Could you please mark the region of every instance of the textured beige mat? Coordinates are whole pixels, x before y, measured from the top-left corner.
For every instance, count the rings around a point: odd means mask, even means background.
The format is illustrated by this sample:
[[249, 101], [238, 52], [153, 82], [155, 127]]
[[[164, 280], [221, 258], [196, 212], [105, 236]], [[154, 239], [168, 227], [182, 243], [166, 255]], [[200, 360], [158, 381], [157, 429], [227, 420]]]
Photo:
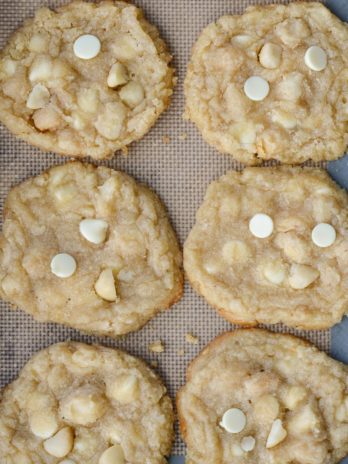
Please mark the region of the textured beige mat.
[[[172, 53], [179, 80], [171, 106], [148, 135], [141, 141], [131, 146], [128, 157], [116, 156], [106, 164], [111, 167], [125, 171], [154, 189], [166, 204], [173, 224], [182, 244], [194, 221], [194, 214], [202, 199], [208, 183], [229, 169], [242, 166], [228, 157], [221, 155], [204, 143], [196, 129], [181, 118], [183, 110], [183, 79], [192, 44], [203, 27], [224, 13], [241, 13], [249, 2], [241, 0], [136, 0], [137, 5], [144, 9], [148, 19], [158, 26]], [[38, 323], [21, 311], [13, 311], [6, 303], [0, 302], [0, 388], [14, 379], [18, 371], [34, 352], [53, 343], [69, 339], [98, 343], [123, 348], [150, 361], [158, 360], [158, 371], [164, 379], [173, 398], [178, 388], [183, 382], [187, 364], [207, 342], [223, 331], [231, 329], [231, 325], [218, 316], [211, 308], [186, 285], [184, 298], [174, 307], [153, 320], [141, 331], [116, 340], [86, 336], [58, 325]], [[64, 158], [51, 154], [46, 154], [12, 137], [5, 129], [0, 128], [0, 206], [2, 211], [4, 200], [10, 187], [52, 165], [64, 162]], [[0, 0], [0, 42], [1, 48], [10, 34], [40, 5], [57, 6], [65, 1], [25, 0]], [[330, 331], [300, 333], [323, 349], [328, 350], [330, 343]], [[155, 355], [148, 351], [148, 344], [159, 338], [165, 342], [165, 353]], [[188, 331], [199, 337], [199, 345], [191, 345], [185, 342], [185, 335]], [[184, 450], [181, 441], [177, 439], [174, 452], [180, 455]], [[184, 356], [177, 355], [180, 349], [186, 350]], [[285, 330], [275, 326], [275, 330]], [[254, 3], [273, 3], [259, 1]]]

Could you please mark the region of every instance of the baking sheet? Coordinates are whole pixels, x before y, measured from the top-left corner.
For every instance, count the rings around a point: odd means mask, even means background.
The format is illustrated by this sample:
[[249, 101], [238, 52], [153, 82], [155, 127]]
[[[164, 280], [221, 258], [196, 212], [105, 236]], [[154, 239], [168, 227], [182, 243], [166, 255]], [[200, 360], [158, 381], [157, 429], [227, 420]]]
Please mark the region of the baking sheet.
[[[240, 14], [248, 4], [275, 3], [270, 0], [261, 1], [239, 0], [135, 0], [136, 4], [144, 9], [147, 18], [158, 27], [174, 56], [174, 64], [179, 79], [171, 105], [148, 135], [141, 141], [131, 146], [127, 158], [119, 155], [107, 162], [100, 163], [126, 172], [155, 190], [166, 204], [172, 223], [182, 244], [194, 222], [194, 215], [203, 198], [207, 185], [229, 169], [241, 169], [241, 164], [224, 155], [219, 154], [205, 143], [193, 125], [182, 120], [183, 106], [183, 80], [192, 45], [203, 27], [223, 14], [230, 13]], [[210, 340], [223, 331], [230, 330], [233, 326], [221, 318], [186, 284], [184, 298], [170, 310], [155, 318], [142, 330], [115, 340], [109, 338], [86, 336], [77, 331], [55, 324], [44, 324], [36, 322], [22, 311], [13, 311], [5, 302], [0, 302], [0, 388], [14, 379], [19, 370], [34, 352], [53, 343], [70, 339], [122, 348], [149, 361], [158, 361], [157, 371], [163, 378], [173, 399], [177, 390], [183, 384], [187, 364]], [[65, 159], [53, 154], [44, 153], [11, 136], [5, 128], [0, 127], [0, 215], [7, 192], [11, 186], [55, 164], [62, 164]], [[41, 5], [54, 7], [68, 2], [61, 0], [0, 0], [0, 46], [2, 47], [11, 33]], [[312, 341], [320, 348], [329, 351], [331, 342], [330, 331], [308, 332], [298, 332], [276, 325], [273, 329], [299, 334]], [[150, 353], [147, 345], [160, 338], [165, 344], [165, 352], [161, 354]], [[185, 342], [185, 333], [191, 333], [199, 337], [199, 345], [191, 345]], [[184, 453], [184, 446], [178, 436], [172, 453], [180, 455]], [[331, 5], [347, 7], [347, 0], [330, 0]], [[348, 333], [348, 328], [334, 332], [338, 339]], [[341, 350], [334, 351], [337, 357], [348, 355], [348, 347], [345, 355]], [[184, 348], [184, 356], [177, 354]], [[289, 3], [285, 0], [277, 3]], [[342, 166], [337, 171], [342, 173]]]

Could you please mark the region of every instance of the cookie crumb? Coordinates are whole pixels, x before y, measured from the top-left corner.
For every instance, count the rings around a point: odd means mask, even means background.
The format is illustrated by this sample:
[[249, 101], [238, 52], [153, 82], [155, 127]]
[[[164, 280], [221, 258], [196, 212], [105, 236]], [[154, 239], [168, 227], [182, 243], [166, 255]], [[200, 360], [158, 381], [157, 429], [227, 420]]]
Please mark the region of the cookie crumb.
[[194, 344], [195, 344], [195, 345], [199, 343], [199, 338], [194, 336], [190, 333], [186, 333], [188, 334], [185, 334], [185, 336], [187, 343]]
[[162, 139], [163, 143], [168, 144], [170, 143], [170, 137], [167, 135], [163, 136]]
[[182, 140], [186, 140], [188, 136], [187, 133], [183, 133], [179, 135], [179, 139]]
[[150, 365], [155, 368], [159, 367], [158, 366], [158, 361], [154, 360], [150, 362]]
[[177, 354], [180, 356], [184, 356], [185, 353], [184, 349], [181, 349], [177, 351]]
[[164, 352], [164, 345], [162, 341], [160, 340], [156, 340], [156, 341], [149, 345], [149, 350], [156, 353], [160, 353]]

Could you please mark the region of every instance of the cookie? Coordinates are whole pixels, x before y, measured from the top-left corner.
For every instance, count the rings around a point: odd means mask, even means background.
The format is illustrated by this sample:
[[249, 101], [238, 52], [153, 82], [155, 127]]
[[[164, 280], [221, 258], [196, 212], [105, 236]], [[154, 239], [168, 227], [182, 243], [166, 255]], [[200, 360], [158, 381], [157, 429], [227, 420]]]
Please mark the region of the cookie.
[[185, 83], [186, 105], [185, 116], [196, 124], [205, 140], [220, 151], [231, 155], [236, 159], [249, 165], [260, 164], [263, 160], [276, 159], [284, 163], [295, 164], [310, 159], [316, 160], [335, 159], [343, 155], [348, 142], [348, 26], [342, 22], [320, 3], [307, 3], [293, 2], [288, 5], [250, 6], [242, 16], [224, 16], [204, 29], [194, 46]]
[[117, 150], [124, 149], [132, 142], [144, 136], [169, 104], [174, 82], [173, 71], [168, 64], [171, 58], [156, 28], [146, 21], [141, 10], [125, 2], [103, 1], [99, 3], [76, 1], [53, 11], [46, 8], [39, 9], [33, 19], [29, 20], [13, 35], [0, 55], [0, 119], [15, 135], [44, 150], [53, 151], [63, 155], [79, 157], [89, 156], [98, 160], [109, 157]]
[[183, 286], [180, 249], [164, 209], [157, 196], [125, 174], [106, 168], [75, 162], [52, 168], [48, 171], [17, 186], [10, 192], [5, 204], [3, 233], [0, 239], [0, 297], [31, 314], [37, 320], [61, 323], [90, 333], [114, 336], [139, 329], [159, 311], [172, 305], [181, 297]]
[[296, 337], [257, 329], [248, 329], [226, 333], [213, 340], [189, 366], [186, 383], [178, 395], [177, 402], [182, 435], [188, 446], [188, 464], [227, 464], [231, 463], [270, 464], [280, 463], [323, 464], [335, 464], [348, 454], [348, 367], [330, 358], [312, 345]]
[[348, 197], [346, 192], [335, 184], [324, 170], [292, 167], [264, 168], [253, 167], [240, 172], [230, 171], [209, 186], [204, 201], [197, 213], [196, 222], [187, 239], [184, 248], [184, 266], [192, 286], [229, 321], [245, 325], [282, 322], [288, 325], [308, 329], [328, 328], [341, 320], [348, 307]]
[[174, 421], [172, 403], [161, 381], [144, 362], [119, 350], [73, 342], [55, 344], [36, 354], [21, 371], [18, 378], [4, 390], [0, 404], [0, 455], [4, 464], [27, 464], [31, 463], [50, 464], [115, 464], [138, 463], [163, 464], [167, 462], [164, 456], [169, 455], [174, 436], [173, 425]]

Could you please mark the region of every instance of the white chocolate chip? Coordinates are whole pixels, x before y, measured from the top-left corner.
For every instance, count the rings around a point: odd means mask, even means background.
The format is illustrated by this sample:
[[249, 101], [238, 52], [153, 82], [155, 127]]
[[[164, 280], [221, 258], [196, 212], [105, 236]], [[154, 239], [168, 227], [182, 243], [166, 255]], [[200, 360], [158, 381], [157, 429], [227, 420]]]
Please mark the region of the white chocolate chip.
[[72, 354], [72, 358], [73, 362], [77, 364], [78, 367], [87, 368], [88, 370], [91, 369], [95, 368], [100, 362], [100, 357], [97, 353], [92, 347], [86, 346], [85, 347], [81, 347]]
[[132, 81], [131, 81], [120, 90], [119, 95], [122, 101], [126, 104], [131, 108], [133, 108], [140, 104], [143, 101], [144, 97], [144, 92], [143, 88], [139, 83]]
[[40, 438], [45, 439], [49, 438], [57, 432], [58, 428], [58, 423], [54, 415], [46, 409], [43, 411], [36, 411], [32, 413], [29, 417], [29, 425], [31, 430], [33, 434]]
[[273, 230], [273, 221], [271, 217], [266, 214], [261, 213], [257, 213], [250, 219], [249, 224], [249, 229], [252, 234], [256, 237], [261, 238], [267, 238], [272, 234]]
[[297, 407], [300, 402], [306, 398], [307, 394], [305, 388], [301, 386], [291, 386], [285, 395], [283, 402], [286, 408], [292, 411], [293, 410]]
[[121, 132], [123, 123], [126, 115], [126, 107], [120, 102], [116, 102], [112, 103], [107, 103], [105, 107], [103, 112], [100, 113], [95, 123], [95, 127], [101, 135], [109, 140], [114, 140], [118, 138]]
[[237, 408], [231, 408], [224, 413], [221, 421], [220, 426], [224, 428], [227, 432], [232, 433], [239, 433], [245, 428], [246, 424], [246, 417], [243, 411]]
[[260, 423], [269, 423], [273, 421], [277, 418], [279, 414], [280, 406], [278, 400], [273, 396], [269, 394], [258, 397], [254, 404], [254, 412], [257, 419]]
[[66, 253], [61, 253], [54, 256], [51, 262], [51, 269], [52, 273], [61, 278], [67, 278], [71, 276], [75, 273], [76, 269], [76, 262], [74, 258], [70, 255]]
[[104, 415], [106, 405], [104, 397], [98, 393], [92, 392], [86, 392], [82, 391], [75, 394], [63, 401], [61, 405], [61, 414], [64, 419], [76, 424], [86, 426], [95, 423], [98, 419]]
[[249, 452], [253, 450], [255, 446], [256, 441], [254, 437], [250, 436], [246, 436], [248, 437], [244, 437], [241, 442], [241, 447], [245, 452]]
[[116, 444], [104, 451], [100, 458], [98, 462], [98, 464], [124, 464], [125, 462], [125, 458], [124, 453], [122, 447], [118, 444]]
[[271, 43], [266, 43], [262, 48], [259, 55], [259, 60], [262, 66], [268, 69], [275, 69], [279, 67], [281, 62], [282, 52], [282, 48], [278, 45]]
[[97, 111], [99, 101], [98, 96], [98, 91], [95, 89], [82, 89], [78, 94], [77, 98], [77, 102], [80, 108], [84, 111], [88, 113], [93, 113]]
[[290, 273], [289, 282], [290, 286], [294, 289], [303, 289], [307, 287], [317, 279], [319, 275], [319, 271], [310, 266], [299, 264], [294, 264], [291, 266]]
[[73, 431], [71, 427], [65, 427], [58, 432], [54, 436], [43, 442], [43, 446], [46, 452], [52, 456], [59, 458], [65, 457], [69, 453], [73, 447], [74, 439], [74, 435]]
[[5, 74], [10, 77], [14, 75], [16, 71], [17, 67], [17, 62], [11, 59], [7, 59], [3, 61], [2, 65], [2, 69]]
[[123, 374], [116, 379], [109, 389], [109, 394], [116, 400], [122, 404], [127, 404], [134, 401], [138, 399], [140, 394], [138, 378], [132, 375]]
[[313, 410], [310, 405], [306, 405], [305, 407], [296, 414], [292, 416], [289, 421], [289, 431], [295, 435], [299, 435], [304, 434], [310, 432], [314, 432], [318, 429], [319, 421], [318, 417]]
[[32, 36], [29, 42], [29, 47], [28, 45], [29, 50], [37, 53], [41, 53], [47, 51], [48, 43], [47, 39], [43, 34], [37, 33]]
[[313, 228], [311, 236], [313, 243], [319, 247], [324, 248], [331, 246], [335, 242], [336, 238], [336, 232], [334, 228], [331, 224], [325, 223], [320, 223]]
[[273, 284], [278, 285], [279, 285], [285, 280], [286, 274], [286, 269], [284, 265], [280, 262], [271, 262], [267, 264], [266, 264], [263, 270], [263, 273], [267, 280]]
[[266, 444], [266, 448], [272, 448], [276, 446], [280, 443], [285, 439], [287, 435], [287, 431], [284, 428], [280, 419], [276, 419], [273, 423], [269, 434], [267, 440]]
[[91, 34], [84, 34], [77, 38], [74, 43], [73, 47], [74, 55], [81, 59], [88, 60], [96, 57], [99, 53], [101, 48], [101, 44], [99, 38]]
[[34, 86], [29, 95], [26, 104], [27, 107], [31, 109], [39, 109], [44, 107], [49, 103], [50, 95], [49, 90], [43, 85], [39, 83]]
[[317, 46], [312, 46], [307, 49], [307, 50], [304, 57], [304, 60], [307, 67], [314, 71], [321, 71], [325, 69], [327, 65], [327, 55], [325, 51], [321, 48]]
[[243, 34], [242, 34], [232, 37], [231, 42], [236, 45], [244, 47], [249, 46], [253, 41], [253, 37], [252, 37], [249, 35]]
[[275, 238], [275, 245], [284, 251], [283, 252], [290, 261], [296, 263], [303, 263], [307, 261], [310, 254], [310, 248], [308, 242], [303, 238], [295, 231], [290, 231], [285, 233], [278, 233]]
[[113, 64], [110, 70], [107, 80], [107, 85], [112, 88], [114, 88], [120, 85], [126, 84], [128, 81], [128, 75], [126, 67], [122, 64], [118, 62]]
[[77, 193], [77, 191], [76, 187], [72, 184], [67, 184], [62, 186], [55, 189], [54, 192], [54, 196], [57, 202], [61, 203], [62, 204], [66, 203], [73, 199]]
[[105, 241], [108, 228], [108, 224], [106, 221], [99, 219], [85, 219], [80, 222], [79, 229], [82, 236], [88, 241], [95, 244], [100, 244]]
[[58, 113], [54, 109], [49, 107], [45, 107], [35, 111], [32, 117], [36, 128], [42, 131], [51, 130], [55, 130], [60, 126], [61, 120]]
[[266, 98], [270, 90], [268, 82], [264, 79], [258, 76], [252, 76], [245, 81], [244, 87], [244, 91], [246, 95], [250, 100], [257, 101], [261, 101]]
[[35, 59], [30, 68], [29, 75], [29, 81], [33, 82], [41, 80], [47, 80], [51, 77], [52, 69], [52, 63], [51, 58], [45, 55], [38, 55]]
[[305, 20], [300, 18], [289, 18], [284, 21], [278, 24], [274, 29], [275, 34], [279, 37], [281, 41], [289, 47], [293, 48], [299, 45], [301, 41], [305, 38], [310, 34], [310, 30]]
[[112, 302], [117, 301], [117, 295], [115, 283], [115, 279], [113, 274], [113, 270], [110, 268], [108, 268], [103, 270], [100, 274], [98, 279], [95, 284], [95, 290], [98, 295], [105, 300]]

